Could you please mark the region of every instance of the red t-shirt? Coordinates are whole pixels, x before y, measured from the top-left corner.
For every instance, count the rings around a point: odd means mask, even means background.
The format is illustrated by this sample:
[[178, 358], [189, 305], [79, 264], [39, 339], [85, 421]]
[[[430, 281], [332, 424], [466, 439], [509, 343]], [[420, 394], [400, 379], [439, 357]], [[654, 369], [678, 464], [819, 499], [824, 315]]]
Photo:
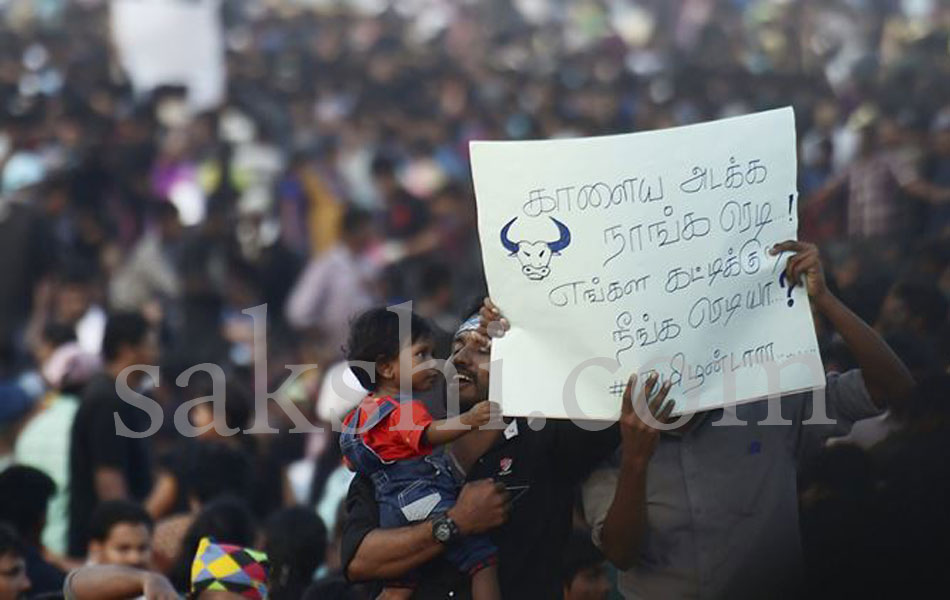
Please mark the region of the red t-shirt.
[[[407, 459], [432, 454], [432, 447], [424, 441], [423, 434], [426, 427], [434, 420], [421, 401], [415, 400], [398, 403], [390, 397], [374, 398], [369, 396], [360, 403], [359, 410], [352, 411], [344, 420], [344, 425], [350, 425], [354, 414], [359, 414], [358, 427], [362, 427], [370, 415], [374, 413], [384, 402], [391, 401], [396, 402], [397, 406], [389, 415], [373, 428], [360, 434], [364, 443], [382, 459], [387, 461]], [[410, 418], [413, 424], [412, 429], [407, 425], [399, 427], [403, 414], [406, 409], [411, 411]]]

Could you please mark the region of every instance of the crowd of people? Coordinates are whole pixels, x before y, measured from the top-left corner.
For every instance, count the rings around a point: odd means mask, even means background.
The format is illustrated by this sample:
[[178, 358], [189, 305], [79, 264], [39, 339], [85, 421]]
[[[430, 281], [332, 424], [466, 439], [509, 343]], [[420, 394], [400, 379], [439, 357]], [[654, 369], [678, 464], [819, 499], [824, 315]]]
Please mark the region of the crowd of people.
[[[838, 429], [819, 432], [803, 426], [810, 399], [789, 400], [790, 427], [714, 428], [701, 421], [678, 435], [660, 434], [630, 415], [597, 435], [554, 420], [538, 431], [515, 419], [470, 468], [449, 514], [457, 535], [491, 537], [502, 597], [571, 599], [692, 595], [739, 597], [768, 576], [788, 593], [834, 594], [931, 581], [946, 553], [950, 480], [945, 459], [950, 411], [950, 7], [938, 1], [836, 0], [831, 1], [707, 0], [448, 1], [222, 0], [220, 10], [226, 46], [227, 92], [221, 107], [190, 112], [187, 90], [171, 85], [138, 94], [118, 65], [105, 0], [8, 1], [0, 4], [0, 599], [161, 597], [227, 591], [272, 598], [368, 598], [411, 575], [416, 598], [469, 593], [429, 524], [383, 524], [373, 478], [349, 470], [333, 428], [368, 392], [344, 361], [354, 355], [351, 322], [370, 308], [411, 302], [435, 357], [450, 358], [460, 374], [463, 409], [488, 399], [486, 322], [502, 318], [486, 297], [467, 154], [469, 140], [551, 138], [651, 130], [790, 105], [795, 109], [799, 154], [800, 239], [817, 244], [793, 248], [811, 261], [806, 277]], [[763, 459], [742, 473], [725, 468], [732, 443]], [[440, 384], [421, 394], [434, 419], [445, 417]], [[128, 403], [116, 384], [158, 403], [149, 411]], [[294, 435], [301, 417], [323, 430]], [[479, 479], [498, 476], [500, 463], [508, 490]], [[677, 510], [649, 515], [650, 502]], [[739, 417], [762, 417], [755, 403]], [[680, 461], [690, 445], [699, 462]]]

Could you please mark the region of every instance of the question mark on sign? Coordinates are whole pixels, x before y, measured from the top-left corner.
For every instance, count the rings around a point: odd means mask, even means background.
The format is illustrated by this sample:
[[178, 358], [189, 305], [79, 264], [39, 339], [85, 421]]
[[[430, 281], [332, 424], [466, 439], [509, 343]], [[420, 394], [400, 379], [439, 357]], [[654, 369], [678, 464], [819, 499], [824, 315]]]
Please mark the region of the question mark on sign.
[[779, 283], [780, 287], [787, 290], [787, 303], [788, 307], [792, 307], [794, 305], [794, 301], [791, 296], [792, 293], [793, 285], [788, 285], [786, 289], [786, 272], [783, 270], [780, 275], [779, 279]]

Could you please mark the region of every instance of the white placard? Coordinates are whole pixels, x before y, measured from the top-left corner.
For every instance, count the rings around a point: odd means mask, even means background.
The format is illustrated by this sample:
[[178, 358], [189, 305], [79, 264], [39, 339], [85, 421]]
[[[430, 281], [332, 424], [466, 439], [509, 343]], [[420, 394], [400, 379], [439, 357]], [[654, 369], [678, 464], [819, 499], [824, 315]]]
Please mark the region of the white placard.
[[226, 88], [226, 73], [220, 9], [220, 0], [111, 0], [110, 17], [112, 35], [121, 65], [129, 75], [136, 93], [145, 93], [161, 85], [187, 85], [189, 106], [196, 111], [216, 108], [224, 99]]
[[512, 323], [512, 330], [493, 346], [492, 393], [507, 415], [616, 420], [628, 374], [655, 371], [671, 382], [678, 415], [824, 386], [824, 379], [806, 292], [800, 285], [791, 289], [782, 274], [788, 255], [772, 256], [767, 252], [774, 243], [797, 237], [796, 151], [793, 110], [785, 108], [719, 121], [653, 132], [565, 140], [471, 143], [471, 157], [483, 258], [490, 294]]

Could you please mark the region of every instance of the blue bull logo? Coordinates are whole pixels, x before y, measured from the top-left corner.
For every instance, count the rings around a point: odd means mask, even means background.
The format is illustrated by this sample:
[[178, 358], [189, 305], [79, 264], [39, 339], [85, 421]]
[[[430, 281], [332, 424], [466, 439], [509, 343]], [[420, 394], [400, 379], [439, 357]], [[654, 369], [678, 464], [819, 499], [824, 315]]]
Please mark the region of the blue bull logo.
[[550, 274], [550, 261], [552, 256], [558, 255], [569, 246], [571, 239], [571, 234], [568, 227], [556, 219], [550, 217], [558, 229], [559, 235], [557, 241], [532, 241], [520, 240], [516, 242], [511, 240], [509, 232], [518, 217], [514, 217], [502, 229], [500, 233], [501, 243], [511, 256], [516, 256], [521, 264], [522, 273], [530, 280], [542, 280]]

